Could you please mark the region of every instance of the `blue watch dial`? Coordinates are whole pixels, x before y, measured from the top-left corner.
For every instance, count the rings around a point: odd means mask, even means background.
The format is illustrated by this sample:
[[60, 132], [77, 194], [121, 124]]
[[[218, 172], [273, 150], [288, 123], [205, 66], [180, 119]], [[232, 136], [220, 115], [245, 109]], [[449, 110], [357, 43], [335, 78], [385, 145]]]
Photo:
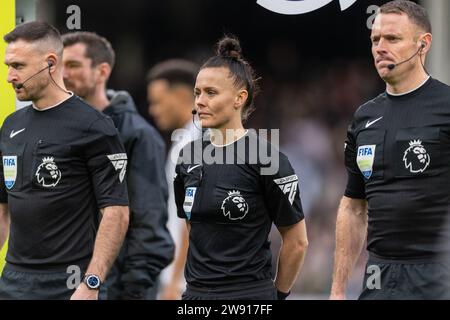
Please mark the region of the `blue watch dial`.
[[98, 276], [94, 275], [88, 275], [86, 278], [85, 282], [87, 286], [91, 289], [97, 289], [100, 285], [100, 280]]

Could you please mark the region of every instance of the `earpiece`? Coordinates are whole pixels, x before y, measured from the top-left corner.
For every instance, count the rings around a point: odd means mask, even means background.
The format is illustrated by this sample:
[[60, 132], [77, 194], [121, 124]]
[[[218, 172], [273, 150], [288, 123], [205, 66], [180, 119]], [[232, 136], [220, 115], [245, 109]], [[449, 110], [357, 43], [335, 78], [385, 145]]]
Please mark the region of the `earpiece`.
[[422, 50], [426, 47], [426, 43], [423, 41], [421, 41], [421, 45], [420, 47], [410, 58], [396, 64], [394, 63], [387, 65], [387, 68], [392, 71], [393, 70], [398, 66], [407, 62], [414, 58], [417, 55], [422, 52]]
[[48, 61], [47, 59], [48, 67], [50, 68], [54, 65], [53, 61], [49, 59]]

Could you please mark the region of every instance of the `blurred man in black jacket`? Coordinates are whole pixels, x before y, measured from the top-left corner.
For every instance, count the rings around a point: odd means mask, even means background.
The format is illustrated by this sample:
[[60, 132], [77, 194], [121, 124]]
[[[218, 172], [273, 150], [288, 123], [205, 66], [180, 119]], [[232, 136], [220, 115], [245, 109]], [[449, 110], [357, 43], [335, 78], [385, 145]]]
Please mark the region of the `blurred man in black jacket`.
[[85, 100], [96, 109], [110, 116], [118, 129], [129, 159], [128, 164], [127, 175], [130, 203], [130, 226], [120, 254], [107, 280], [107, 291], [108, 299], [156, 299], [158, 277], [162, 269], [172, 261], [174, 253], [174, 243], [166, 226], [167, 220], [167, 185], [164, 168], [165, 162], [165, 145], [158, 132], [139, 115], [132, 98], [126, 91], [106, 91], [106, 85], [114, 65], [114, 52], [109, 42], [104, 38], [89, 32], [76, 32], [63, 35], [64, 47], [63, 59], [64, 65], [64, 79], [67, 87]]

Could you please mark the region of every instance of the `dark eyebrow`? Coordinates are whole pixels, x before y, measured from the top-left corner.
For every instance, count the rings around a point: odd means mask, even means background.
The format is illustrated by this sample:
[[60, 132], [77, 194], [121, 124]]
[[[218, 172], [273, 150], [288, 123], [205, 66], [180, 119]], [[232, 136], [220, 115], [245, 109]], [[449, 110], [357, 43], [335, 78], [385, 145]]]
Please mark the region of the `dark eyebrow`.
[[377, 34], [370, 37], [371, 40], [378, 39], [382, 38], [380, 37], [387, 38], [402, 38], [402, 35], [397, 33], [387, 33], [385, 34]]
[[80, 66], [81, 62], [78, 60], [68, 60], [64, 62], [66, 63], [64, 64], [79, 64]]
[[383, 37], [388, 38], [401, 38], [403, 37], [399, 34], [391, 33], [389, 34], [387, 34]]
[[21, 66], [25, 66], [26, 64], [25, 62], [17, 61], [13, 61], [8, 63], [7, 61], [3, 62], [5, 63], [5, 65], [9, 67], [9, 66], [16, 67]]
[[202, 88], [195, 87], [194, 90], [194, 91], [201, 90], [206, 90], [204, 91], [209, 90], [216, 90], [217, 92], [218, 88], [210, 86]]
[[400, 33], [391, 32], [389, 33], [383, 34], [384, 39], [385, 38], [390, 37], [401, 38], [404, 36]]

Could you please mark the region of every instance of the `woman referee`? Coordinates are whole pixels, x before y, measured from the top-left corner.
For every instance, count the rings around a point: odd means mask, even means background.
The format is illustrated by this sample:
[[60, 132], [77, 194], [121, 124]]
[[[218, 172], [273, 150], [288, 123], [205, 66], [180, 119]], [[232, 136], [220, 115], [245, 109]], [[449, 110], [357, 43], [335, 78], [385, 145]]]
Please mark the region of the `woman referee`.
[[[262, 162], [258, 151], [255, 155], [255, 144], [261, 150], [274, 150], [266, 140], [258, 138], [256, 134], [245, 130], [242, 123], [253, 109], [253, 101], [256, 91], [256, 82], [252, 68], [242, 56], [239, 41], [233, 37], [226, 37], [219, 41], [216, 54], [203, 65], [197, 77], [195, 88], [196, 109], [203, 128], [210, 128], [208, 138], [187, 145], [183, 150], [176, 169], [177, 175], [174, 182], [176, 199], [179, 217], [186, 219], [189, 231], [189, 248], [185, 271], [187, 288], [183, 296], [183, 300], [222, 299], [233, 300], [238, 299], [267, 300], [286, 299], [302, 265], [307, 245], [306, 229], [298, 189], [298, 178], [285, 155], [275, 149], [269, 157], [277, 160], [276, 172], [267, 173], [268, 164]], [[283, 240], [279, 255], [277, 272], [275, 280], [272, 274], [270, 244], [268, 237], [273, 222], [276, 225]]]

